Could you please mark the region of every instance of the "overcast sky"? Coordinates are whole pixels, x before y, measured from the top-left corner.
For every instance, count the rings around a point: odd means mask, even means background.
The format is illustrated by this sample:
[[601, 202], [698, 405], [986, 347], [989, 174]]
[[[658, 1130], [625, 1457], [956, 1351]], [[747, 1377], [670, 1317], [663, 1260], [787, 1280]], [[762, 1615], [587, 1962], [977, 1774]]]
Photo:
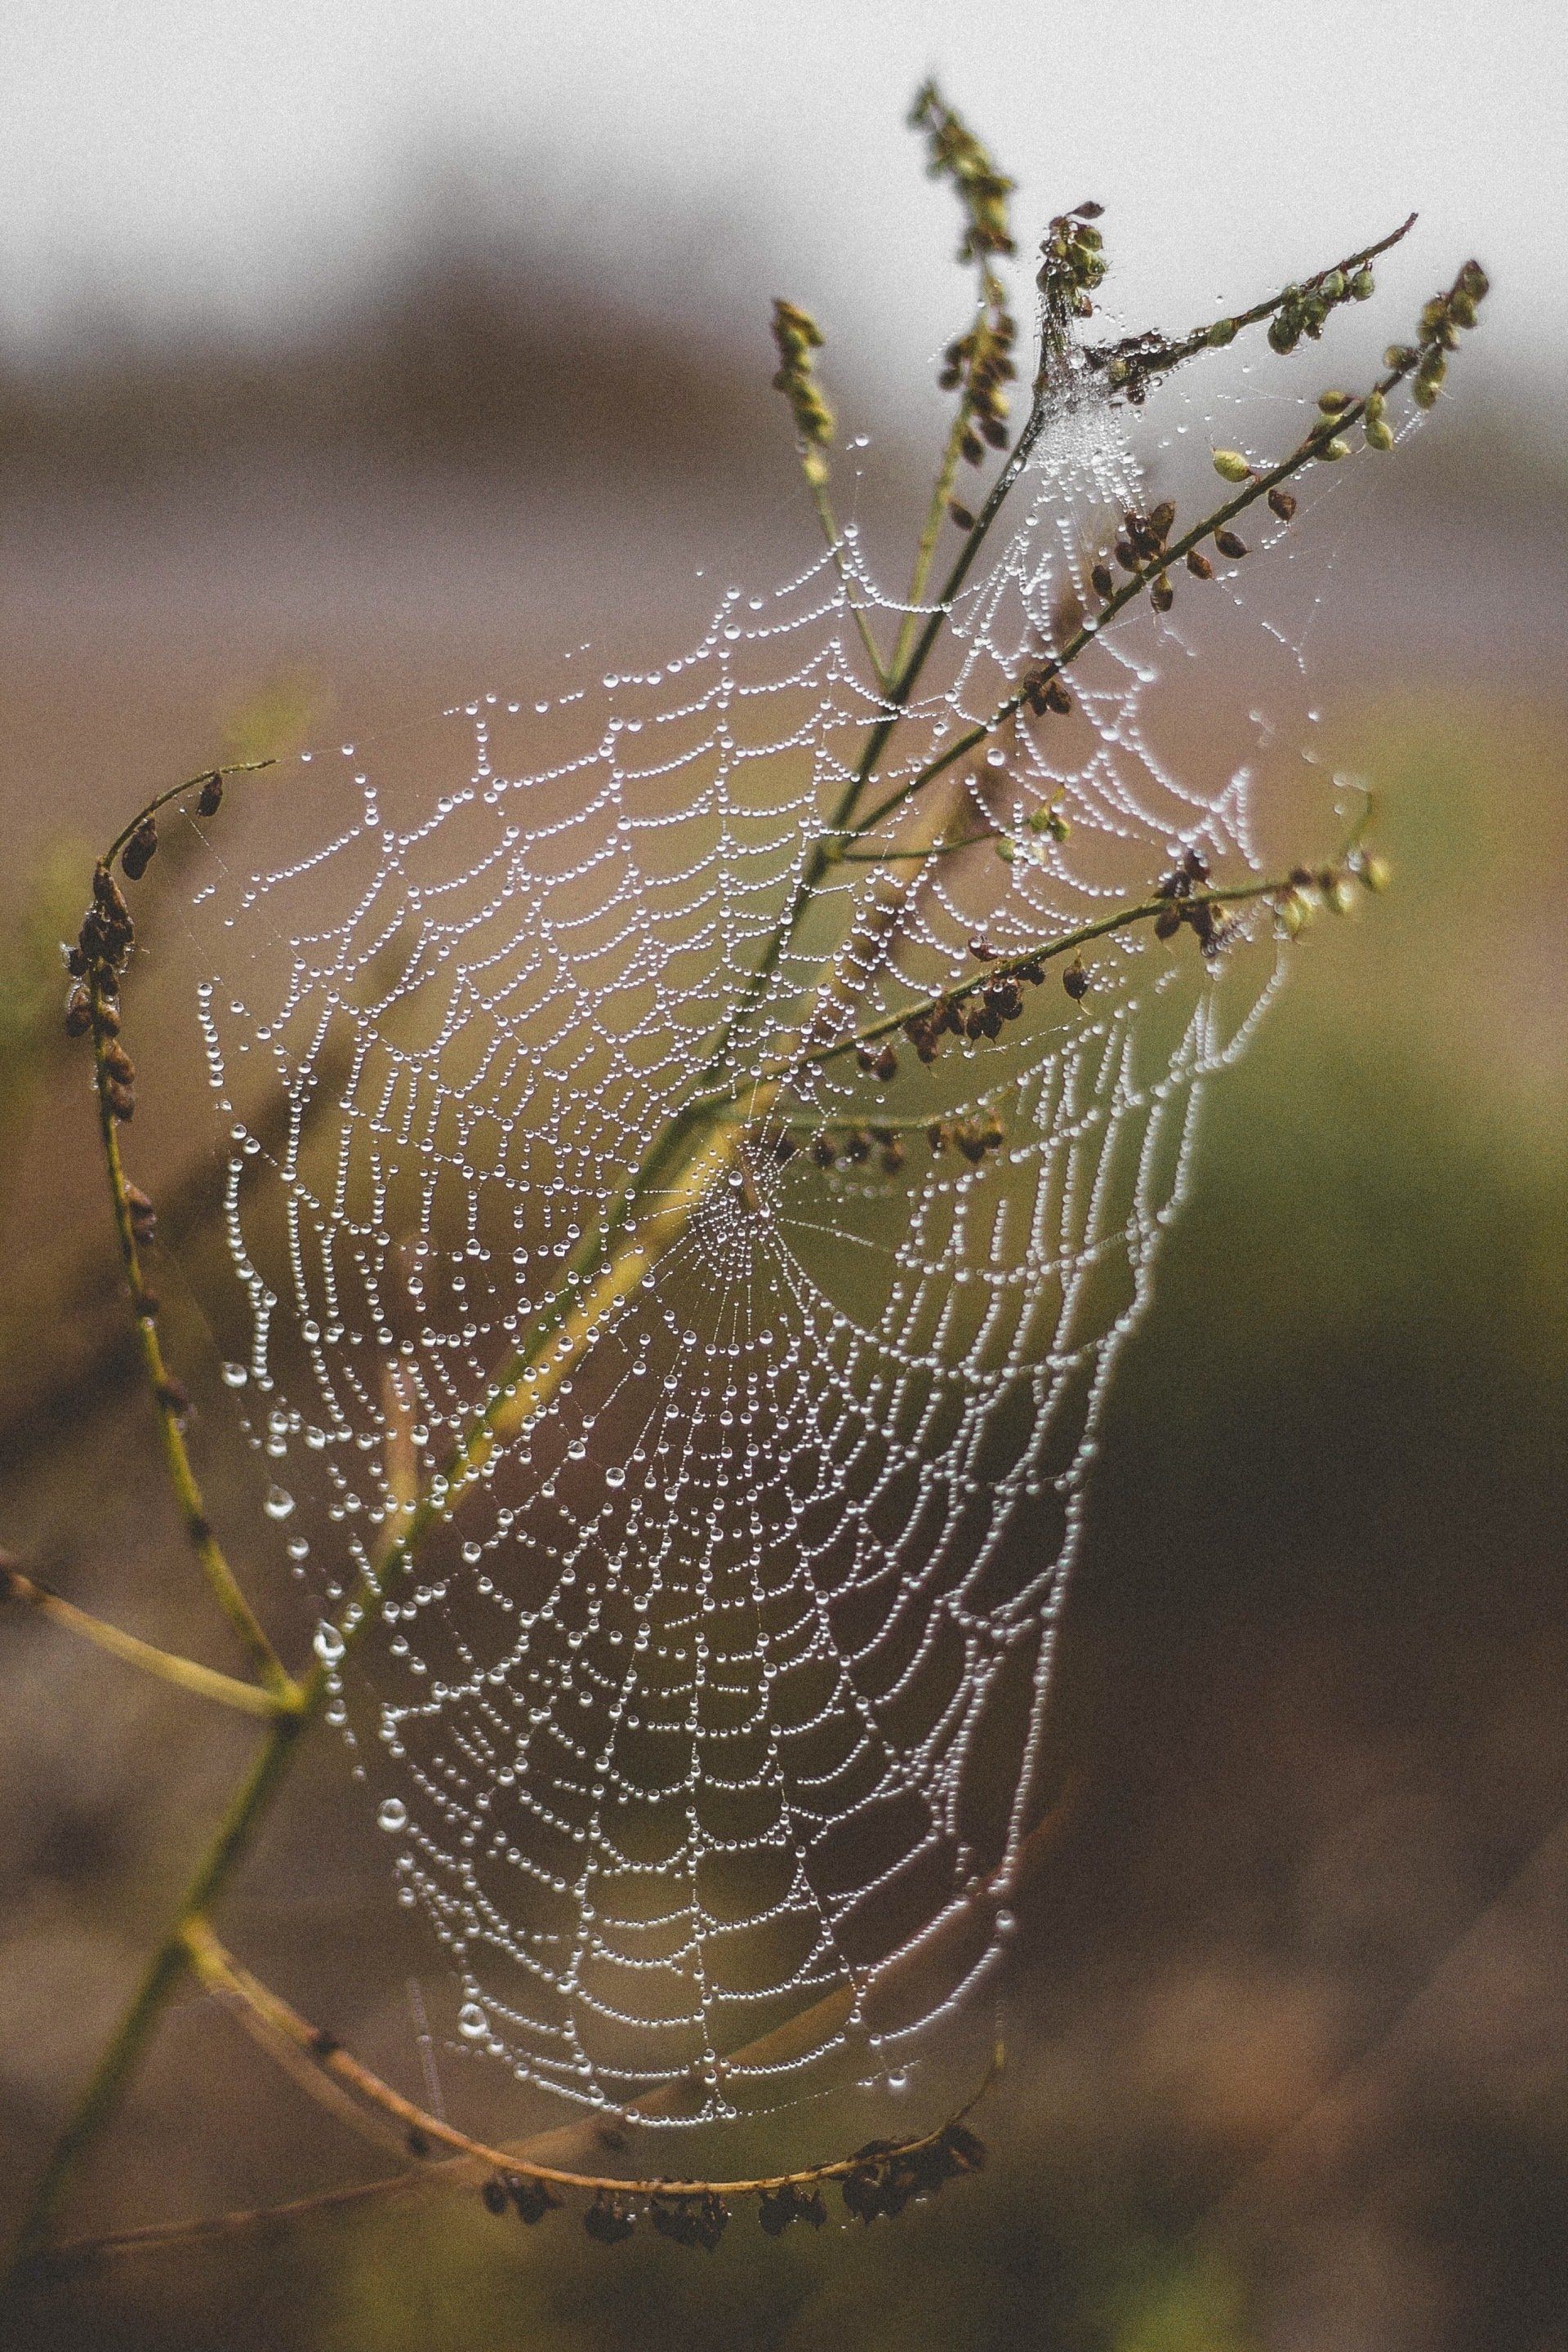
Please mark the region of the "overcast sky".
[[564, 266], [654, 282], [674, 268], [718, 331], [787, 288], [894, 373], [947, 317], [952, 211], [920, 178], [902, 116], [914, 83], [933, 67], [1021, 182], [1020, 226], [1091, 194], [1108, 199], [1118, 309], [1176, 325], [1327, 259], [1418, 207], [1421, 228], [1385, 286], [1406, 310], [1473, 249], [1498, 280], [1486, 368], [1556, 386], [1568, 359], [1568, 180], [1563, 124], [1568, 84], [1565, 0], [7, 0], [0, 39], [6, 135], [0, 142], [0, 315], [13, 337], [57, 325], [85, 303], [153, 318], [204, 307], [258, 320], [324, 302], [404, 232], [422, 189], [456, 169], [505, 187], [533, 237]]

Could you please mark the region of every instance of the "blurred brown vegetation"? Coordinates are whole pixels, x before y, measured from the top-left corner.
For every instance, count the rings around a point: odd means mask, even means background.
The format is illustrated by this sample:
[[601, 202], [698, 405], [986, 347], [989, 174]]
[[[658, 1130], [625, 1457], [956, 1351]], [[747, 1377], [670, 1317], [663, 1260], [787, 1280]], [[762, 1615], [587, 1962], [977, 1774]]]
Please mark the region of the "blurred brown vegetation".
[[[1568, 876], [1559, 672], [1566, 486], [1520, 419], [1466, 417], [1460, 409], [1365, 481], [1315, 630], [1311, 661], [1336, 747], [1381, 785], [1396, 893], [1345, 927], [1321, 927], [1251, 1058], [1212, 1095], [1195, 1193], [1112, 1404], [1052, 1717], [1060, 1777], [1079, 1790], [1068, 1840], [1030, 1898], [1005, 2011], [1014, 2063], [989, 2112], [993, 2169], [898, 2225], [769, 2244], [743, 2214], [712, 2262], [651, 2241], [605, 2252], [566, 2215], [527, 2237], [466, 2200], [321, 2221], [285, 2242], [129, 2263], [56, 2291], [36, 2314], [39, 2343], [391, 2352], [506, 2345], [1049, 2346], [1120, 2352], [1251, 2352], [1251, 2347], [1531, 2352], [1568, 2345], [1561, 2220], [1568, 2184], [1568, 1739], [1563, 1713], [1568, 1104], [1561, 916]], [[223, 751], [390, 726], [498, 677], [525, 691], [584, 626], [624, 649], [670, 642], [710, 600], [697, 561], [775, 576], [808, 544], [758, 334], [739, 351], [647, 308], [628, 316], [502, 252], [427, 250], [361, 310], [283, 347], [100, 343], [0, 382], [0, 488], [14, 552], [6, 636], [0, 1188], [7, 1242], [0, 1314], [0, 1539], [75, 1599], [171, 1645], [218, 1656], [163, 1498], [119, 1313], [83, 1070], [58, 1037], [57, 951], [95, 842], [148, 791]], [[0, 2135], [7, 2202], [20, 2194], [154, 1931], [247, 1734], [32, 1623], [2, 1625], [5, 1941], [0, 1952]], [[418, 2085], [405, 1980], [437, 1964], [390, 1898], [379, 1853], [327, 1739], [314, 1743], [227, 1918], [245, 1956], [395, 2078]], [[193, 1999], [182, 2003], [71, 2217], [82, 2229], [262, 2200], [358, 2177], [364, 2158]], [[215, 1408], [198, 1427], [215, 1509], [244, 1558], [255, 1480]], [[514, 2089], [465, 2069], [448, 2089], [476, 2129], [526, 2128]], [[210, 1183], [195, 1147], [165, 1235], [200, 1252]], [[183, 1361], [201, 1360], [200, 1318], [171, 1261], [164, 1283]], [[883, 445], [871, 512], [910, 480], [899, 439]]]

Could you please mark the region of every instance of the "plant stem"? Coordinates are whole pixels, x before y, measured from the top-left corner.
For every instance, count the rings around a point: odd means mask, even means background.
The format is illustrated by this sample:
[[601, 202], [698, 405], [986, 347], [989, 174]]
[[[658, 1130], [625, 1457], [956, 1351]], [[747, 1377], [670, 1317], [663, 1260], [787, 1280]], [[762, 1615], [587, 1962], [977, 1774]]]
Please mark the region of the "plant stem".
[[[94, 1064], [100, 1129], [112, 1202], [116, 1232], [132, 1307], [138, 1342], [151, 1391], [168, 1475], [188, 1537], [206, 1582], [275, 1699], [292, 1705], [296, 1687], [245, 1595], [213, 1530], [181, 1428], [178, 1395], [163, 1359], [156, 1324], [157, 1307], [143, 1276], [120, 1144], [119, 1122], [111, 1106], [108, 1031], [101, 1018], [106, 1002], [98, 974], [91, 979]], [[174, 795], [166, 793], [152, 806], [158, 807]]]
[[41, 1617], [89, 1642], [106, 1653], [179, 1687], [248, 1714], [269, 1717], [279, 1710], [279, 1702], [274, 1693], [156, 1646], [83, 1610], [13, 1568], [5, 1571], [9, 1598]]

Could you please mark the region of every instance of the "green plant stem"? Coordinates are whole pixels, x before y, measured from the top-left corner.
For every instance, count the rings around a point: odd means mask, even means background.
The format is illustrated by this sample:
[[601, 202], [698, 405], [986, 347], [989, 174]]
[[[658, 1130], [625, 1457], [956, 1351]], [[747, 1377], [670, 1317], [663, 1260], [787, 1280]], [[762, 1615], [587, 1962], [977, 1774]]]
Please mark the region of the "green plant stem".
[[93, 1046], [99, 1122], [119, 1244], [131, 1297], [138, 1341], [154, 1407], [167, 1473], [192, 1547], [210, 1590], [253, 1661], [264, 1685], [281, 1703], [292, 1704], [297, 1692], [291, 1679], [242, 1590], [212, 1528], [180, 1424], [180, 1413], [157, 1332], [157, 1308], [142, 1273], [120, 1145], [119, 1122], [111, 1107], [107, 1032], [99, 1018], [105, 1002], [96, 975], [90, 991], [94, 1016]]
[[40, 1617], [85, 1640], [112, 1656], [184, 1690], [250, 1715], [269, 1717], [278, 1711], [279, 1702], [274, 1694], [256, 1684], [245, 1682], [151, 1643], [85, 1611], [15, 1569], [6, 1571], [9, 1599]]
[[857, 592], [857, 584], [847, 561], [843, 534], [828, 488], [826, 461], [816, 448], [808, 446], [802, 450], [802, 467], [825, 537], [826, 542], [879, 689], [886, 694], [890, 674], [871, 630], [868, 615]]

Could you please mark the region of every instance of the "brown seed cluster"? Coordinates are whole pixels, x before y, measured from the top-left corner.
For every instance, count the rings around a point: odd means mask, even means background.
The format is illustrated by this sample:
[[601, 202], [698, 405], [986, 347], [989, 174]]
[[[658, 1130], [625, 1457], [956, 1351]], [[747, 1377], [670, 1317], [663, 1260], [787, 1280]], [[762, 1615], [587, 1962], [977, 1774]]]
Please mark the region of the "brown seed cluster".
[[1051, 219], [1043, 241], [1037, 284], [1042, 295], [1047, 325], [1059, 332], [1069, 319], [1086, 319], [1092, 313], [1092, 295], [1103, 280], [1107, 268], [1101, 234], [1096, 225], [1104, 210], [1097, 202], [1086, 202]]
[[[1006, 307], [1002, 283], [986, 270], [984, 282], [986, 310], [973, 329], [945, 347], [939, 383], [946, 391], [962, 386], [969, 420], [960, 442], [961, 455], [973, 466], [983, 462], [987, 446], [999, 450], [1007, 446], [1009, 399], [1005, 387], [1017, 374], [1012, 353], [1017, 329]], [[950, 503], [949, 513], [960, 528], [973, 529], [974, 517], [956, 501]]]
[[[673, 2242], [711, 2252], [720, 2244], [740, 2197], [755, 2194], [760, 2225], [773, 2239], [796, 2223], [820, 2229], [829, 2218], [821, 2179], [809, 2177], [772, 2187], [721, 2192], [651, 2182], [596, 2189], [584, 2210], [584, 2229], [598, 2244], [622, 2243], [635, 2233], [640, 2202], [655, 2232]], [[985, 2146], [965, 2125], [955, 2120], [928, 2142], [913, 2147], [875, 2140], [857, 2151], [850, 2169], [839, 2176], [845, 2211], [867, 2225], [876, 2219], [897, 2217], [914, 2199], [933, 2197], [952, 2181], [976, 2174], [987, 2160]], [[512, 2213], [532, 2227], [564, 2202], [556, 2187], [531, 2176], [498, 2171], [484, 2181], [479, 2194], [487, 2210], [499, 2218]]]
[[1197, 849], [1188, 848], [1178, 866], [1160, 881], [1154, 895], [1166, 902], [1153, 922], [1155, 936], [1163, 940], [1175, 937], [1184, 924], [1193, 929], [1206, 958], [1215, 958], [1234, 929], [1234, 921], [1224, 908], [1200, 894], [1211, 873], [1206, 861]]

